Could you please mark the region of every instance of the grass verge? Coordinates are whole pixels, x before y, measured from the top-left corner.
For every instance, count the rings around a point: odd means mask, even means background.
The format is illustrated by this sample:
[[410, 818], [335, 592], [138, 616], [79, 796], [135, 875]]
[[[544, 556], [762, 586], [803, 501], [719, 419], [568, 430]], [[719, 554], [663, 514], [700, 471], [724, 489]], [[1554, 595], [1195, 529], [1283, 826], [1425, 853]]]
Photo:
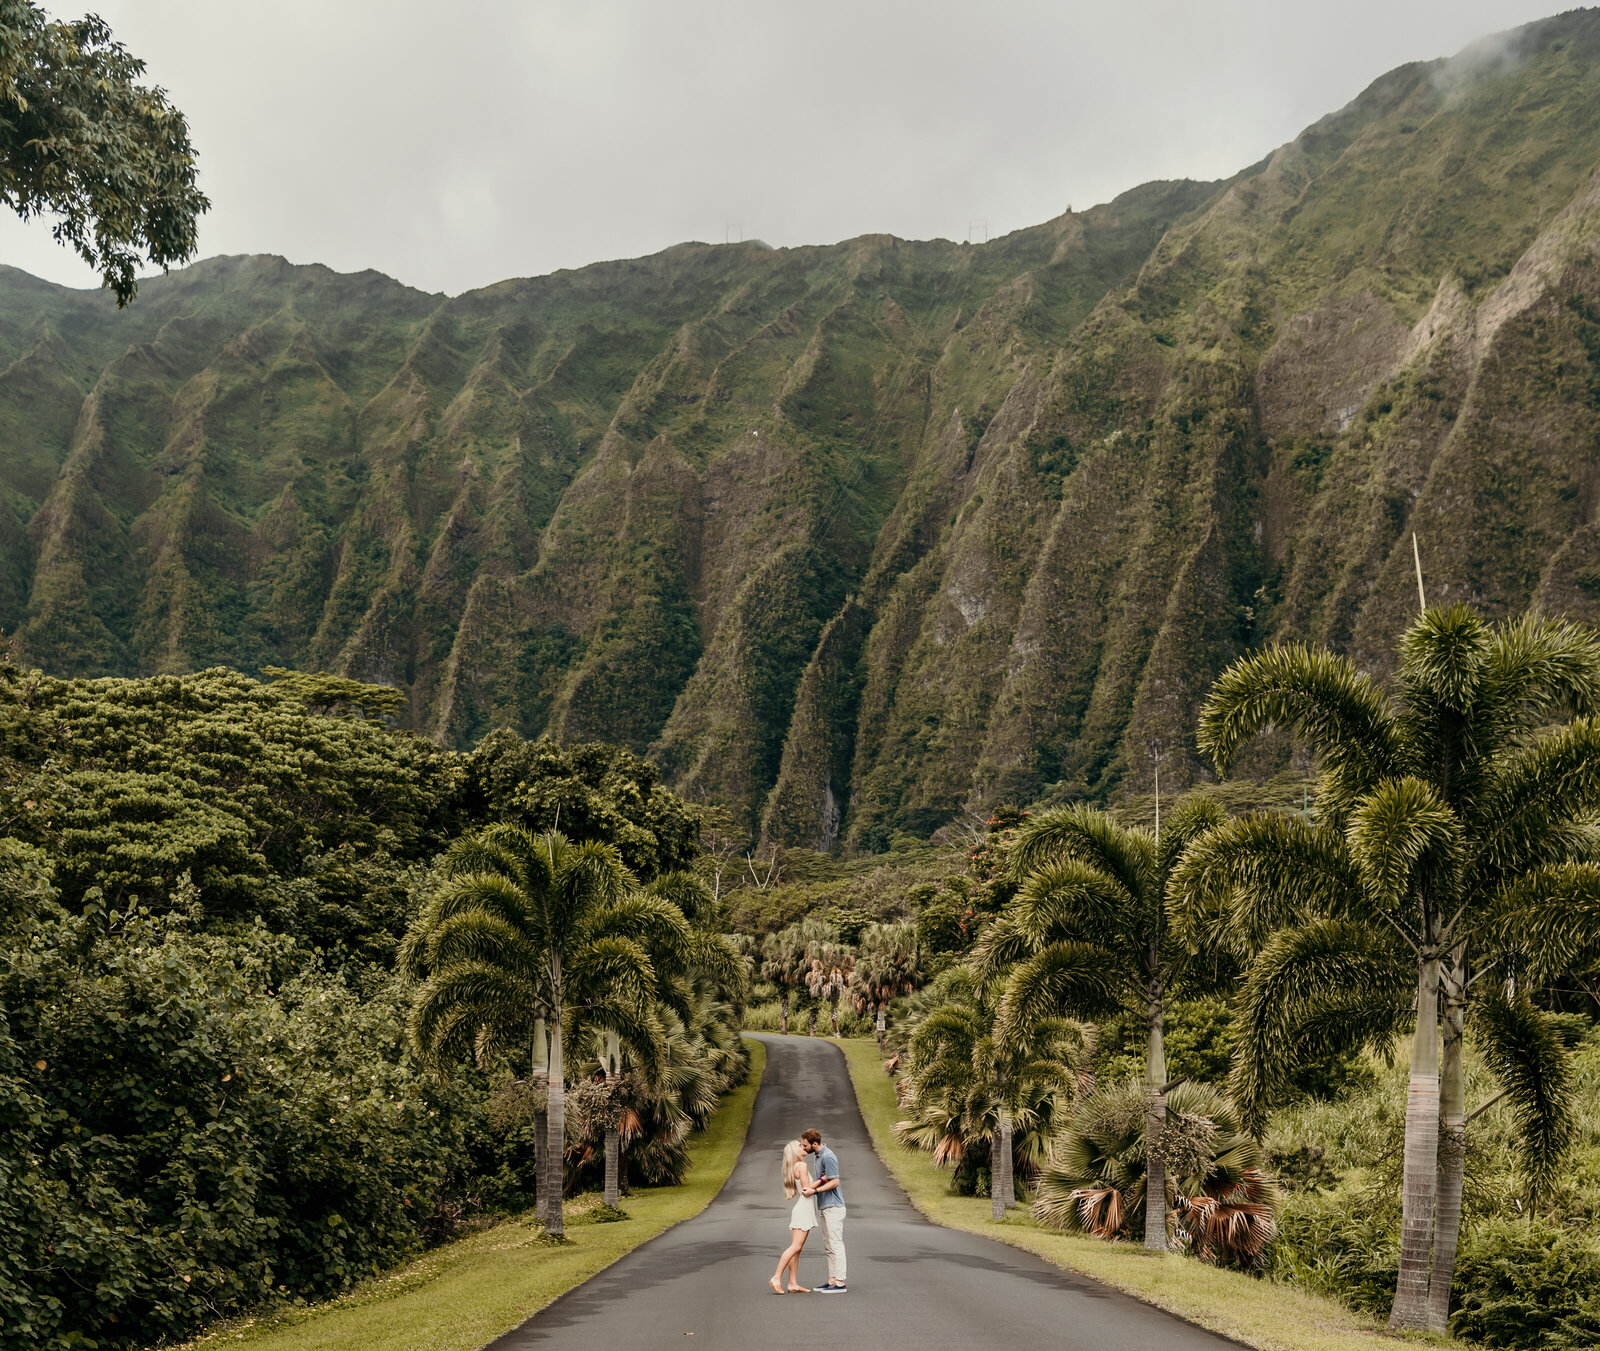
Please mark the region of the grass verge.
[[247, 1344], [259, 1351], [475, 1351], [652, 1237], [703, 1210], [726, 1182], [744, 1142], [765, 1063], [765, 1047], [751, 1040], [751, 1078], [726, 1098], [704, 1131], [690, 1140], [692, 1167], [684, 1186], [640, 1189], [622, 1200], [627, 1220], [600, 1224], [586, 1222], [599, 1198], [577, 1198], [565, 1204], [567, 1243], [547, 1245], [531, 1215], [508, 1221], [439, 1248], [326, 1303], [284, 1311], [268, 1318], [233, 1321], [186, 1345], [192, 1348]]
[[[872, 1041], [840, 1039], [861, 1111], [878, 1154], [919, 1211], [935, 1223], [989, 1237], [1035, 1253], [1057, 1266], [1089, 1277], [1261, 1351], [1373, 1351], [1377, 1340], [1396, 1341], [1378, 1323], [1327, 1298], [1232, 1271], [1219, 1269], [1178, 1254], [1152, 1254], [1133, 1244], [1113, 1243], [1052, 1231], [1037, 1224], [1023, 1211], [1013, 1211], [1003, 1223], [991, 1220], [989, 1198], [950, 1195], [948, 1174], [934, 1165], [929, 1155], [899, 1145], [891, 1129], [900, 1114], [893, 1083], [882, 1067], [883, 1057]], [[1420, 1337], [1432, 1345], [1457, 1347], [1464, 1344], [1437, 1337]]]

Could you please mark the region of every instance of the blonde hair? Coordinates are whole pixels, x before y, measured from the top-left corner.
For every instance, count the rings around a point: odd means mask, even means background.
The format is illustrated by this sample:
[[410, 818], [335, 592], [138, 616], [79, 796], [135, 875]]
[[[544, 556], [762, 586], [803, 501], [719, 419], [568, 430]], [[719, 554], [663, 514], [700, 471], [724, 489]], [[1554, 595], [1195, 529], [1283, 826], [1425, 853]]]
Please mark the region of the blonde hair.
[[798, 1195], [798, 1188], [795, 1178], [795, 1169], [801, 1158], [801, 1145], [799, 1140], [792, 1140], [785, 1145], [783, 1156], [783, 1182], [785, 1198], [792, 1200]]

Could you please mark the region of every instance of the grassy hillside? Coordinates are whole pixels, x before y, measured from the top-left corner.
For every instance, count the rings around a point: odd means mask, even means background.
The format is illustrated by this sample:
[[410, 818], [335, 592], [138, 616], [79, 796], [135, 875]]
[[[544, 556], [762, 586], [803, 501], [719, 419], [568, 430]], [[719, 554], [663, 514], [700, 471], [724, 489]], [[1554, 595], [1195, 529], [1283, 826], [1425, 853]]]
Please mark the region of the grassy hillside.
[[620, 741], [651, 753], [679, 792], [726, 804], [775, 844], [879, 849], [1009, 796], [1146, 793], [1157, 753], [1175, 785], [1200, 773], [1188, 735], [1198, 697], [1242, 647], [1285, 635], [1328, 642], [1377, 666], [1414, 597], [1409, 534], [1420, 536], [1432, 599], [1468, 598], [1494, 614], [1535, 605], [1600, 618], [1594, 448], [1600, 427], [1600, 98], [1600, 11], [1574, 11], [1437, 62], [1406, 65], [1226, 184], [1161, 183], [978, 247], [873, 236], [817, 248], [683, 245], [650, 258], [507, 282], [453, 299], [268, 257], [215, 259], [146, 285], [131, 310], [0, 269], [0, 621], [26, 660], [66, 674], [184, 671], [218, 663], [323, 668], [404, 688], [416, 729], [458, 745], [495, 726]]

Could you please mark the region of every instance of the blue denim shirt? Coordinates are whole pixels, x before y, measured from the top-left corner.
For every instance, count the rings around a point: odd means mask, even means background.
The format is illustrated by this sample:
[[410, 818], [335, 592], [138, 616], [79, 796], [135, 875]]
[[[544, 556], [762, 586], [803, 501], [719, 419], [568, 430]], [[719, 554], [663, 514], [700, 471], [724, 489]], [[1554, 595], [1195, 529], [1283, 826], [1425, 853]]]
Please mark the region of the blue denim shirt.
[[[818, 1169], [814, 1180], [819, 1181], [840, 1176], [838, 1160], [832, 1150], [824, 1146], [814, 1156], [818, 1162]], [[840, 1185], [818, 1194], [816, 1199], [819, 1209], [823, 1209], [846, 1206]]]

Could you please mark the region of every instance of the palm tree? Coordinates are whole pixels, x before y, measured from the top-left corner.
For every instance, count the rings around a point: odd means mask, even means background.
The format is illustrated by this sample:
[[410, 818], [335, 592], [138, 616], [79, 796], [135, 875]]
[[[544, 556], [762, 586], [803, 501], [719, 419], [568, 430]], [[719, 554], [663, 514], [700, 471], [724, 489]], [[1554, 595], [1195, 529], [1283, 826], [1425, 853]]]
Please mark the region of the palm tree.
[[875, 1014], [875, 1031], [881, 1047], [886, 1031], [886, 1007], [889, 1001], [913, 991], [921, 981], [920, 954], [914, 926], [909, 920], [894, 923], [872, 924], [862, 931], [858, 945], [858, 955], [853, 975], [853, 1002], [859, 1014], [873, 1008]]
[[[1263, 1171], [1263, 1152], [1258, 1142], [1242, 1128], [1232, 1102], [1212, 1088], [1188, 1082], [1176, 1085], [1168, 1097], [1168, 1120], [1161, 1147], [1168, 1177], [1178, 1197], [1174, 1215], [1191, 1252], [1221, 1265], [1256, 1267], [1275, 1232], [1276, 1187]], [[1135, 1080], [1083, 1097], [1068, 1128], [1057, 1137], [1051, 1158], [1041, 1172], [1033, 1215], [1047, 1226], [1113, 1239], [1142, 1227], [1147, 1171], [1142, 1090]]]
[[767, 935], [762, 943], [760, 971], [762, 978], [779, 986], [781, 1006], [781, 1033], [788, 1034], [791, 991], [803, 987], [809, 967], [806, 938], [802, 932], [802, 924], [792, 924], [783, 929]]
[[1582, 626], [1529, 619], [1494, 626], [1458, 605], [1424, 611], [1402, 637], [1395, 700], [1341, 657], [1299, 645], [1276, 647], [1242, 658], [1220, 677], [1202, 713], [1199, 746], [1224, 771], [1247, 740], [1270, 726], [1290, 730], [1313, 745], [1321, 760], [1317, 823], [1271, 813], [1237, 822], [1197, 845], [1174, 889], [1255, 953], [1246, 991], [1232, 1086], [1244, 1109], [1258, 1124], [1291, 1054], [1308, 1043], [1324, 1046], [1384, 1036], [1411, 1010], [1414, 1023], [1406, 1117], [1400, 1270], [1390, 1327], [1444, 1329], [1455, 1262], [1466, 1116], [1461, 1047], [1476, 949], [1502, 961], [1508, 931], [1536, 932], [1534, 917], [1569, 913], [1600, 893], [1589, 824], [1600, 803], [1600, 726], [1586, 717], [1560, 722], [1562, 715], [1600, 708], [1600, 641]]
[[957, 1162], [973, 1140], [987, 1140], [990, 1147], [990, 1193], [993, 1218], [1000, 1221], [1015, 1198], [1013, 1155], [1019, 1134], [1026, 1145], [1019, 1151], [1030, 1170], [1044, 1156], [1051, 1133], [1072, 1100], [1073, 1076], [1067, 1067], [1082, 1049], [1081, 1029], [1064, 1019], [1040, 1019], [1021, 1037], [1003, 1039], [996, 1036], [992, 1010], [974, 999], [937, 1006], [922, 1017], [911, 1036], [904, 1106], [909, 1114], [893, 1128], [900, 1142], [932, 1152], [936, 1163]]
[[687, 952], [690, 932], [681, 911], [670, 902], [641, 892], [611, 844], [573, 843], [557, 833], [538, 835], [518, 826], [500, 825], [454, 841], [442, 860], [443, 881], [432, 893], [407, 938], [402, 960], [412, 975], [425, 978], [414, 1007], [411, 1032], [420, 1051], [436, 1064], [445, 1064], [467, 1052], [523, 1035], [543, 1010], [548, 1038], [547, 1135], [539, 1193], [547, 1198], [542, 1219], [552, 1236], [564, 1235], [561, 1207], [565, 1128], [565, 1029], [572, 1020], [612, 1029], [641, 1047], [651, 1041], [651, 1004], [659, 980], [650, 950]]
[[835, 1038], [839, 1036], [838, 1006], [840, 998], [850, 986], [854, 970], [855, 954], [854, 948], [832, 937], [812, 939], [807, 945], [808, 967], [805, 986], [814, 1001], [826, 1000], [830, 1007], [832, 1033]]
[[[666, 1046], [661, 1020], [674, 1013], [683, 1025], [692, 1024], [708, 994], [742, 1000], [746, 991], [746, 963], [735, 942], [710, 928], [718, 908], [707, 884], [695, 874], [677, 871], [659, 875], [643, 888], [643, 895], [674, 905], [688, 924], [687, 931], [671, 925], [640, 930], [656, 974], [654, 1015], [631, 1030], [621, 1026], [604, 1025], [599, 1031], [600, 1067], [613, 1100], [620, 1098], [626, 1051], [634, 1064], [648, 1077], [656, 1073]], [[604, 1135], [604, 1201], [615, 1207], [619, 1196], [622, 1121], [613, 1110]]]
[[1163, 834], [1121, 825], [1104, 812], [1084, 806], [1056, 809], [1032, 817], [1020, 827], [1012, 852], [1012, 869], [1020, 884], [1019, 893], [986, 934], [976, 958], [986, 978], [1006, 983], [998, 1013], [1002, 1038], [1022, 1037], [1041, 1018], [1062, 1016], [1093, 1020], [1124, 1004], [1145, 1018], [1146, 1169], [1150, 1182], [1145, 1214], [1145, 1247], [1167, 1248], [1166, 1189], [1158, 1142], [1163, 1128], [1168, 1084], [1164, 1052], [1164, 1020], [1167, 989], [1190, 955], [1168, 925], [1165, 893], [1169, 877], [1190, 840], [1224, 819], [1219, 806], [1192, 794], [1178, 802]]

